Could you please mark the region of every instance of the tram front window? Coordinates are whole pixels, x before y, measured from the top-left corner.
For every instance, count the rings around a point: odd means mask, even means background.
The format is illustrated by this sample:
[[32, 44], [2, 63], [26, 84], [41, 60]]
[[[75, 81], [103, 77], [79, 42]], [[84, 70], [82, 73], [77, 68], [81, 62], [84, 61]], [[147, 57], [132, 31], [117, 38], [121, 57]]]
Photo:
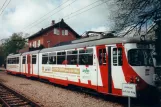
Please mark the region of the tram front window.
[[152, 58], [151, 51], [150, 49], [132, 49], [128, 51], [128, 61], [131, 66], [153, 66], [153, 62]]

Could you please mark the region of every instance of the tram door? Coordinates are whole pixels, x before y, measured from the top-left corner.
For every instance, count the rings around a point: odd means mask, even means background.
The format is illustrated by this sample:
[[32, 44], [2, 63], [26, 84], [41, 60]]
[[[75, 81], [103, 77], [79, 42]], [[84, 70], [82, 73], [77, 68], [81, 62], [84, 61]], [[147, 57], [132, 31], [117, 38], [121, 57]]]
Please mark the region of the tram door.
[[31, 56], [29, 55], [27, 55], [27, 64], [28, 70], [27, 75], [30, 76], [30, 71], [31, 65], [30, 67], [31, 61]]
[[[103, 88], [104, 92], [109, 93], [111, 93], [111, 88], [110, 90], [111, 86], [110, 87], [108, 86], [112, 83], [109, 83], [112, 81], [109, 81], [109, 77], [108, 66], [108, 59], [107, 50], [105, 46], [106, 45], [101, 45], [103, 46], [97, 46], [97, 55], [99, 63], [99, 67], [102, 79], [102, 82], [104, 89]], [[98, 90], [99, 92], [99, 87]]]
[[108, 59], [112, 61], [110, 61], [111, 63], [111, 69], [110, 67], [111, 71], [110, 69], [111, 73], [111, 76], [113, 81], [113, 85], [115, 89], [122, 89], [122, 83], [126, 83], [123, 72], [122, 66], [123, 62], [122, 53], [122, 48], [118, 46], [113, 46], [111, 47], [107, 47], [109, 48], [108, 51], [109, 49], [109, 54], [111, 55], [110, 57], [112, 58]]

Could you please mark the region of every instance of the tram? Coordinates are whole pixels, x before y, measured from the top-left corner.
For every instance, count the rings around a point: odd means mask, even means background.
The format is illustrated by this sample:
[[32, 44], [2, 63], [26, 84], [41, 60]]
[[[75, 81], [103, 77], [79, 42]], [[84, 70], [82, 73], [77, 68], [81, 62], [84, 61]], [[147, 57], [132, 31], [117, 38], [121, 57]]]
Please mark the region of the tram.
[[[16, 74], [24, 75], [28, 77], [34, 77], [48, 80], [53, 83], [60, 84], [66, 86], [71, 85], [88, 88], [104, 94], [109, 94], [117, 96], [122, 96], [122, 83], [132, 83], [136, 84], [137, 95], [144, 93], [144, 95], [148, 95], [153, 92], [155, 92], [156, 87], [155, 86], [155, 75], [153, 61], [153, 57], [152, 57], [150, 45], [149, 46], [150, 41], [142, 40], [140, 38], [128, 37], [130, 38], [118, 37], [107, 37], [104, 35], [100, 35], [102, 36], [97, 36], [87, 37], [73, 41], [69, 44], [34, 51], [22, 53], [23, 54], [9, 55], [7, 58], [7, 67], [6, 72]], [[151, 94], [155, 97], [156, 94]]]

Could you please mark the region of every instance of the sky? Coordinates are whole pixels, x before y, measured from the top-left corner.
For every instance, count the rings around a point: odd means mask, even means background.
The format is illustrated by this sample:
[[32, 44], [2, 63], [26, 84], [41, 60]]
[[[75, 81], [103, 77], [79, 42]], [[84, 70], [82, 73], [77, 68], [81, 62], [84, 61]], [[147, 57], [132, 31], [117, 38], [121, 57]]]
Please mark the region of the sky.
[[110, 15], [112, 11], [111, 10], [112, 6], [110, 2], [106, 2], [109, 0], [11, 0], [0, 0], [0, 9], [4, 3], [6, 1], [4, 8], [7, 4], [8, 3], [10, 4], [4, 9], [0, 10], [0, 39], [4, 39], [9, 37], [10, 36], [14, 33], [20, 32], [29, 33], [29, 35], [31, 35], [37, 32], [41, 29], [50, 26], [53, 19], [56, 23], [62, 19], [63, 18], [65, 22], [79, 34], [81, 35], [82, 34], [86, 31], [92, 30], [93, 31], [108, 31], [112, 30], [113, 23]]

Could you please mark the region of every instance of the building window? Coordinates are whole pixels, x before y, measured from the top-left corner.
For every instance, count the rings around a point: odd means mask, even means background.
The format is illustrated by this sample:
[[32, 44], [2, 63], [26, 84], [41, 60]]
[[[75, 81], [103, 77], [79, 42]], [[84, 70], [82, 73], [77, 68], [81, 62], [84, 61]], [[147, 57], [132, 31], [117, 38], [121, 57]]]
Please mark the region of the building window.
[[32, 55], [32, 64], [36, 64], [36, 55]]
[[57, 29], [57, 35], [60, 35], [60, 31], [61, 30]]
[[39, 48], [40, 44], [40, 40], [36, 41], [39, 43], [37, 43]]
[[55, 28], [54, 29], [54, 34], [56, 35], [60, 35], [60, 30]]
[[35, 49], [37, 46], [37, 42], [35, 40], [34, 44], [35, 42]]
[[30, 47], [32, 47], [32, 43], [30, 41], [29, 46]]
[[79, 50], [79, 65], [93, 65], [93, 50], [91, 47], [90, 49], [86, 49], [86, 50], [83, 49]]
[[38, 41], [33, 41], [33, 46], [35, 49], [36, 46], [36, 42]]
[[65, 35], [68, 35], [68, 30], [65, 30]]
[[65, 33], [65, 30], [62, 30], [62, 34], [64, 37]]
[[113, 65], [116, 66], [122, 66], [122, 48], [113, 48]]
[[34, 41], [32, 44], [34, 48]]
[[54, 34], [57, 34], [57, 30], [58, 29], [54, 28]]

